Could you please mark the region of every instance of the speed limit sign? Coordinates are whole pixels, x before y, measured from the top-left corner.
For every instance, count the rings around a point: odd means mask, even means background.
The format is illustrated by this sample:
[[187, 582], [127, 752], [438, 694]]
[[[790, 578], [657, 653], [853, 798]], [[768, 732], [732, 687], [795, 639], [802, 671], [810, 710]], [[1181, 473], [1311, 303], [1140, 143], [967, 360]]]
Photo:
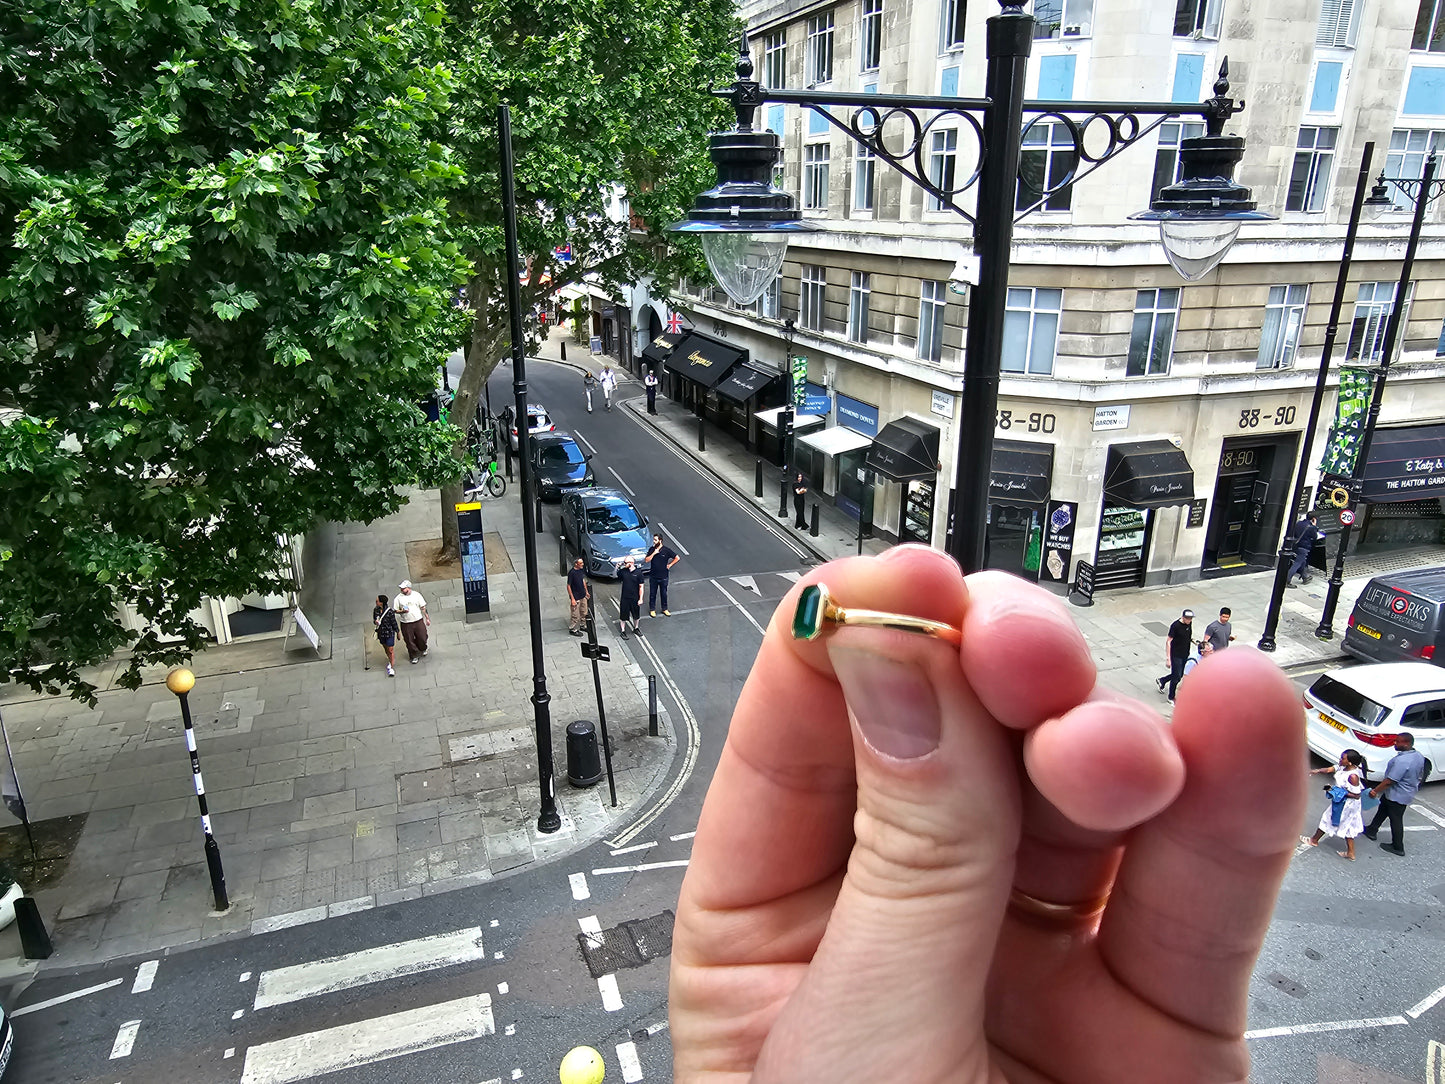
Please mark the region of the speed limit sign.
[[1355, 514], [1352, 510], [1346, 509], [1339, 512], [1339, 519], [1341, 524], [1347, 526], [1352, 525], [1355, 520]]

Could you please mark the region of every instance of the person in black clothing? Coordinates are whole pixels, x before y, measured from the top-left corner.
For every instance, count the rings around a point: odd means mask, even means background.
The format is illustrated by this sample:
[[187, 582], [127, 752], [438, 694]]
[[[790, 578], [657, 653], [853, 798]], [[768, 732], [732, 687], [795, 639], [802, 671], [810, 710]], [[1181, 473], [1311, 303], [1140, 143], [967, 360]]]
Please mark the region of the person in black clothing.
[[670, 570], [680, 559], [677, 553], [665, 544], [660, 534], [653, 534], [652, 544], [645, 558], [648, 565], [649, 584], [648, 597], [650, 617], [657, 617], [657, 601], [660, 593], [663, 614], [671, 617], [668, 602], [668, 583]]
[[567, 575], [566, 580], [570, 611], [569, 616], [569, 633], [576, 636], [585, 636], [591, 598], [591, 590], [585, 571], [583, 558], [577, 557]]
[[649, 368], [644, 379], [644, 384], [646, 391], [647, 413], [657, 415], [656, 404], [656, 398], [659, 381], [655, 369]]
[[1194, 615], [1192, 609], [1184, 609], [1180, 618], [1171, 624], [1166, 637], [1166, 657], [1169, 662], [1170, 670], [1168, 674], [1157, 679], [1157, 683], [1161, 691], [1165, 691], [1167, 683], [1168, 700], [1174, 701], [1179, 682], [1184, 674], [1185, 667], [1190, 658], [1193, 646], [1192, 635], [1192, 620]]
[[1308, 563], [1316, 542], [1323, 534], [1318, 527], [1316, 513], [1310, 512], [1296, 524], [1293, 530], [1295, 550], [1295, 557], [1287, 579], [1287, 586], [1294, 587], [1293, 579], [1298, 574], [1301, 583], [1308, 584], [1311, 580], [1308, 570]]
[[629, 556], [623, 562], [619, 570], [620, 592], [620, 633], [625, 639], [629, 634], [628, 623], [631, 622], [632, 632], [640, 633], [640, 608], [643, 591], [643, 582], [647, 573], [637, 567], [633, 558]]
[[387, 656], [387, 676], [394, 676], [394, 647], [398, 629], [397, 620], [386, 595], [378, 595], [373, 611], [373, 621], [377, 637]]
[[805, 503], [808, 492], [808, 484], [802, 472], [798, 472], [792, 485], [795, 514], [795, 520], [794, 525], [795, 529], [805, 529], [808, 525], [805, 518]]

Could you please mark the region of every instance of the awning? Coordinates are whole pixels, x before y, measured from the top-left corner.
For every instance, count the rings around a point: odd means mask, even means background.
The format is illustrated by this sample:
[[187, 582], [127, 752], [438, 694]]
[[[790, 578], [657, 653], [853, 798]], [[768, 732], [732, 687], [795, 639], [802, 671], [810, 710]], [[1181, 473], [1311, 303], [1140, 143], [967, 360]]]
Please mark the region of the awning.
[[652, 340], [642, 352], [641, 357], [651, 366], [665, 363], [672, 349], [685, 337], [685, 333], [672, 334], [662, 333]]
[[866, 458], [867, 467], [895, 481], [905, 481], [934, 477], [938, 471], [940, 432], [936, 427], [917, 419], [905, 417], [887, 423], [873, 440]]
[[808, 446], [827, 455], [832, 456], [870, 446], [873, 439], [845, 426], [835, 426], [798, 437], [797, 443]]
[[685, 338], [675, 346], [667, 358], [665, 364], [680, 375], [710, 389], [714, 387], [726, 377], [733, 366], [746, 359], [746, 351], [695, 332], [689, 332]]
[[1053, 452], [1053, 445], [1048, 444], [996, 439], [993, 444], [989, 488], [989, 502], [1003, 504], [1036, 505], [1046, 503], [1050, 495]]
[[1185, 454], [1168, 441], [1158, 440], [1109, 446], [1104, 477], [1103, 495], [1105, 507], [1152, 508], [1186, 504], [1194, 499], [1194, 474]]
[[717, 385], [716, 390], [718, 394], [741, 403], [747, 402], [780, 374], [763, 371], [746, 364], [735, 366], [726, 378]]
[[[793, 432], [797, 434], [803, 430], [819, 428], [826, 424], [826, 419], [818, 415], [794, 413]], [[778, 417], [786, 407], [776, 407], [755, 412], [754, 419], [763, 427], [774, 430], [778, 429]]]
[[1374, 434], [1362, 481], [1362, 501], [1378, 503], [1423, 499], [1445, 495], [1445, 424], [1395, 428], [1377, 428]]

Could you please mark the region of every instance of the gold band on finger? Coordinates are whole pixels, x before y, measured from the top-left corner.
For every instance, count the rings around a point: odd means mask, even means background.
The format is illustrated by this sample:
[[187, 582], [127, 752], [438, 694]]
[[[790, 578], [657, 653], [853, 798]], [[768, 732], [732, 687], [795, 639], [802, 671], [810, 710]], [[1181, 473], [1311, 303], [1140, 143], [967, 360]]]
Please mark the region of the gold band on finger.
[[907, 615], [862, 609], [849, 609], [839, 606], [833, 601], [825, 584], [817, 583], [804, 588], [799, 597], [792, 624], [792, 634], [796, 640], [814, 640], [820, 636], [828, 623], [888, 628], [931, 636], [956, 645], [961, 643], [961, 630], [946, 623]]
[[1090, 922], [1099, 916], [1106, 907], [1109, 897], [1107, 893], [1094, 899], [1070, 903], [1057, 903], [1043, 900], [1014, 888], [1010, 891], [1009, 908], [1019, 916], [1043, 925], [1058, 926], [1072, 926]]

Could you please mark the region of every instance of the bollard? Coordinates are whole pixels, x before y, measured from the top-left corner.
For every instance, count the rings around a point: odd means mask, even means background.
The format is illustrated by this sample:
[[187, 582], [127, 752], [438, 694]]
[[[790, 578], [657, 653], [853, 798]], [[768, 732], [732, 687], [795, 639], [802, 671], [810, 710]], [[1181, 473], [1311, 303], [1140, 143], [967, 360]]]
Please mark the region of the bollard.
[[166, 685], [178, 698], [182, 716], [183, 726], [193, 777], [193, 784], [197, 797], [204, 842], [204, 851], [212, 888], [215, 910], [220, 913], [229, 910], [229, 899], [218, 845], [214, 837], [200, 765], [193, 724], [188, 701], [188, 694], [195, 684], [194, 674], [189, 669], [179, 668], [167, 674]]
[[810, 528], [810, 535], [815, 538], [819, 536], [820, 522], [820, 510], [818, 502], [814, 502], [812, 506]]
[[659, 731], [656, 680], [656, 675], [648, 675], [649, 726], [649, 736], [659, 736]]
[[705, 440], [705, 436], [704, 417], [702, 413], [698, 414], [698, 449], [700, 453], [706, 451]]
[[763, 466], [761, 459], [758, 459], [755, 465], [755, 497], [760, 500], [764, 497], [764, 489]]
[[781, 518], [787, 518], [788, 512], [788, 481], [786, 475], [781, 479], [780, 488], [780, 502], [777, 515]]
[[505, 454], [505, 465], [506, 475], [509, 482], [514, 482], [513, 455], [509, 437], [504, 430], [504, 434], [502, 442]]
[[53, 947], [35, 901], [26, 895], [15, 900], [14, 910], [17, 929], [20, 937], [23, 954], [26, 959], [46, 959], [53, 953]]
[[536, 533], [544, 533], [543, 508], [543, 503], [539, 495], [535, 501], [535, 510]]
[[570, 571], [570, 563], [568, 559], [568, 544], [565, 535], [558, 535], [559, 555], [559, 573], [564, 576]]

